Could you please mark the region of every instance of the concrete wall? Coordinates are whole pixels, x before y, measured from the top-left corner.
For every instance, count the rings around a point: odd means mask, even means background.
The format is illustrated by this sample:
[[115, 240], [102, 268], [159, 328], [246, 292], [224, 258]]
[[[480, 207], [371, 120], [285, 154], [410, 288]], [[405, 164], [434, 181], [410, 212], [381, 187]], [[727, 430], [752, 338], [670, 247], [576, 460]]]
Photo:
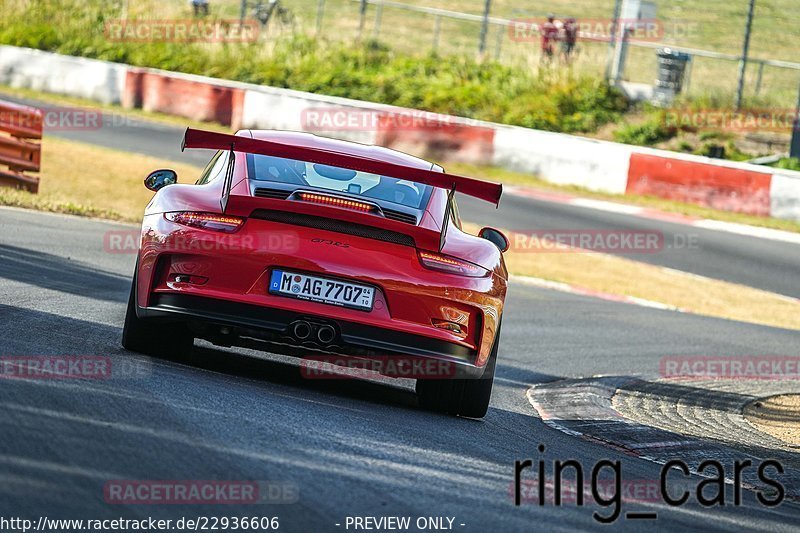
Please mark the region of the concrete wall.
[[83, 98], [107, 104], [120, 104], [122, 98], [128, 66], [109, 62], [54, 54], [35, 50], [0, 45], [0, 84], [18, 88], [25, 88], [46, 92]]

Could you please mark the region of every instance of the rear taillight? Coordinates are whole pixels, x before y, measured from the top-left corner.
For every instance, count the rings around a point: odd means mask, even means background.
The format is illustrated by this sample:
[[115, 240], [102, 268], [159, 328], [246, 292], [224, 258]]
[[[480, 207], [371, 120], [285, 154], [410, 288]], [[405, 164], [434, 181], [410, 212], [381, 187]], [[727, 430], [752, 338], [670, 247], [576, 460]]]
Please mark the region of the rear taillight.
[[460, 275], [472, 277], [484, 277], [488, 272], [487, 270], [474, 264], [445, 255], [428, 252], [420, 251], [419, 256], [420, 263], [427, 268]]
[[208, 230], [225, 232], [230, 233], [237, 231], [245, 222], [245, 218], [233, 216], [210, 213], [194, 212], [173, 212], [164, 214], [166, 219], [179, 224]]
[[302, 192], [297, 195], [303, 201], [318, 204], [327, 205], [349, 209], [362, 212], [371, 212], [375, 210], [374, 206], [370, 204], [353, 200], [326, 195]]

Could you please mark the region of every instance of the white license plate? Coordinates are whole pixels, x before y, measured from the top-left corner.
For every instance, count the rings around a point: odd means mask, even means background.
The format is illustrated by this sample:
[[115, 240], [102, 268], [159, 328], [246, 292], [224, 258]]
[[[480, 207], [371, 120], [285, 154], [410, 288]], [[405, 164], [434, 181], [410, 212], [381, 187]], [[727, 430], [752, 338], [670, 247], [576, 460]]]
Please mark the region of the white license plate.
[[374, 288], [354, 283], [279, 270], [273, 270], [270, 278], [269, 293], [311, 301], [363, 310], [371, 310], [374, 298]]

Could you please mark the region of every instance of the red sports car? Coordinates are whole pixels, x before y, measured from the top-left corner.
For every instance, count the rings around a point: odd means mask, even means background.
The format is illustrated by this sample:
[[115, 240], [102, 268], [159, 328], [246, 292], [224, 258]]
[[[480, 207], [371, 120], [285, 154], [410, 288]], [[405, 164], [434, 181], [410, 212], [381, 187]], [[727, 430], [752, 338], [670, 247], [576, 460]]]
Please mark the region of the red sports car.
[[454, 197], [456, 191], [498, 204], [502, 190], [498, 184], [447, 174], [435, 164], [389, 149], [292, 132], [244, 131], [232, 135], [187, 129], [183, 147], [218, 150], [195, 184], [178, 184], [174, 170], [157, 170], [145, 178], [145, 185], [156, 193], [144, 212], [141, 239], [122, 338], [125, 349], [155, 355], [190, 354], [195, 337], [223, 346], [240, 346], [307, 358], [326, 356], [348, 361], [390, 361], [370, 368], [397, 378], [397, 368], [421, 361], [435, 365], [416, 365], [417, 370], [435, 368], [436, 372], [414, 374], [419, 402], [424, 408], [470, 417], [485, 416], [492, 388], [507, 281], [503, 252], [508, 248], [507, 238], [494, 228], [484, 228], [477, 237], [463, 232]]

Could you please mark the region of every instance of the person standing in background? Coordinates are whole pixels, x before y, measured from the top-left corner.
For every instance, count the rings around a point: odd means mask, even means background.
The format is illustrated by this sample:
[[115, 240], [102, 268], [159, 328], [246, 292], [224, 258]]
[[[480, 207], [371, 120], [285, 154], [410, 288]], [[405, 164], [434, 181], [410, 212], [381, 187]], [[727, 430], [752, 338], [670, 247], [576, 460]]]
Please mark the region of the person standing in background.
[[540, 31], [541, 39], [542, 60], [551, 61], [554, 53], [554, 48], [555, 44], [558, 39], [558, 29], [555, 24], [555, 16], [551, 14], [547, 14], [547, 21], [542, 26]]
[[574, 52], [576, 45], [578, 33], [578, 25], [575, 18], [571, 17], [566, 19], [563, 25], [561, 41], [561, 51], [564, 61], [568, 63], [571, 62], [573, 52]]

